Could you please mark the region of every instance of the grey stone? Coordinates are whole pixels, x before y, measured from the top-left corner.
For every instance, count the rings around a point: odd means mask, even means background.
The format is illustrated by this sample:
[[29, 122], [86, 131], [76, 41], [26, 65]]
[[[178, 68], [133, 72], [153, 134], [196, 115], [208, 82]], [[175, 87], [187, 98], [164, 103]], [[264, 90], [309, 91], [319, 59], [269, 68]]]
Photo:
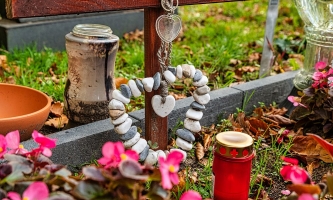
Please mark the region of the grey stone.
[[139, 79], [136, 79], [135, 82], [137, 86], [141, 93], [142, 92], [143, 94], [144, 90], [145, 92], [144, 87], [142, 83]]
[[169, 65], [168, 70], [174, 74], [175, 77], [177, 75], [176, 70], [176, 68], [171, 66], [170, 67]]
[[180, 138], [181, 137], [177, 137], [176, 141], [176, 145], [182, 149], [186, 151], [190, 151], [192, 149], [193, 145], [193, 144]]
[[132, 94], [130, 87], [125, 84], [121, 84], [120, 86], [120, 90], [122, 95], [127, 98], [129, 98], [133, 95]]
[[176, 135], [185, 140], [189, 142], [194, 142], [195, 140], [195, 138], [191, 131], [190, 131], [186, 129], [179, 129], [176, 131]]
[[159, 88], [161, 81], [161, 76], [160, 72], [158, 72], [153, 76], [154, 82], [153, 89], [156, 90]]
[[139, 141], [141, 135], [139, 133], [135, 133], [137, 134], [132, 138], [124, 142], [123, 143], [124, 147], [127, 149], [131, 148], [131, 147]]
[[194, 75], [193, 80], [195, 82], [199, 81], [202, 77], [203, 75], [201, 70], [197, 69], [196, 70], [196, 71]]
[[207, 85], [203, 85], [205, 86], [199, 87], [196, 89], [197, 94], [202, 95], [206, 94], [210, 92], [210, 89]]
[[182, 69], [182, 72], [184, 77], [189, 78], [191, 77], [191, 74], [194, 67], [194, 71], [195, 70], [194, 66], [187, 64], [183, 64], [181, 65]]
[[199, 81], [195, 82], [192, 83], [193, 86], [200, 87], [206, 85], [208, 83], [208, 79], [207, 76], [202, 76], [202, 77]]
[[132, 126], [125, 134], [119, 135], [119, 138], [124, 141], [128, 140], [134, 137], [137, 132], [137, 126]]
[[145, 160], [147, 158], [149, 151], [149, 145], [147, 145], [144, 149], [139, 155], [139, 161], [141, 161], [141, 162]]
[[203, 105], [198, 103], [199, 102], [193, 101], [190, 105], [191, 108], [195, 110], [203, 111], [207, 108]]

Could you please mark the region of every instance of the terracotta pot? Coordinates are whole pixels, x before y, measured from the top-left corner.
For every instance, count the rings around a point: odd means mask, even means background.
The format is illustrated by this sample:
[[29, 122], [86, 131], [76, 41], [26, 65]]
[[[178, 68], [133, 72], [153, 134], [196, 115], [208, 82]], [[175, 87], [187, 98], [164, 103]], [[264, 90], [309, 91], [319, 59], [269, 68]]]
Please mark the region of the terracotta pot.
[[37, 90], [30, 88], [22, 86], [17, 85], [7, 84], [0, 83], [0, 134], [4, 135], [12, 131], [19, 130], [20, 132], [21, 141], [31, 138], [31, 133], [35, 130], [40, 130], [44, 124], [50, 112], [51, 100], [47, 95]]

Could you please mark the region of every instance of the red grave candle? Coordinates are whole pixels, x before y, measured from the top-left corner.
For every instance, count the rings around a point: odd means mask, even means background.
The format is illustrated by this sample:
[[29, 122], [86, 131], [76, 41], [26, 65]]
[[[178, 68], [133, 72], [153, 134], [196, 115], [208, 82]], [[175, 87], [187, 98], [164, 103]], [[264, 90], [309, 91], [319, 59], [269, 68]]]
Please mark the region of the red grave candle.
[[255, 155], [255, 151], [253, 148], [253, 141], [252, 137], [244, 133], [231, 131], [219, 133], [216, 137], [216, 142], [214, 150], [213, 171], [213, 188], [212, 192], [214, 200], [247, 200], [248, 198], [252, 160]]

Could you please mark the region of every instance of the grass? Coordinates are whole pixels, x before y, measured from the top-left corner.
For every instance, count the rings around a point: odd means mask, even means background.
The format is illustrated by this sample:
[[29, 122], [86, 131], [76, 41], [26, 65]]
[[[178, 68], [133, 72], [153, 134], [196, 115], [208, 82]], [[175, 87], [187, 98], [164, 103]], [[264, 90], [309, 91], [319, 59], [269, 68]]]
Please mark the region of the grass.
[[[249, 59], [254, 52], [261, 53], [262, 49], [261, 45], [263, 41], [267, 2], [255, 0], [254, 1], [222, 3], [205, 5], [185, 6], [179, 8], [179, 13], [183, 22], [183, 30], [180, 36], [174, 41], [172, 59], [172, 64], [176, 65], [184, 63], [191, 63], [202, 70], [209, 75], [209, 86], [214, 89], [221, 88], [227, 86], [231, 83], [237, 81], [241, 81], [235, 79], [236, 69], [245, 66], [259, 66], [258, 60], [253, 60]], [[8, 58], [8, 64], [12, 67], [12, 71], [6, 71], [2, 77], [0, 73], [0, 82], [5, 82], [14, 79], [17, 84], [28, 86], [45, 92], [51, 96], [56, 100], [63, 101], [63, 94], [65, 83], [67, 68], [67, 56], [65, 51], [60, 52], [56, 52], [49, 48], [39, 51], [33, 46], [25, 48], [8, 53], [0, 50], [0, 54], [5, 54]], [[130, 79], [144, 77], [144, 50], [142, 38], [131, 40], [121, 39], [119, 51], [117, 55], [115, 76]], [[281, 2], [280, 11], [276, 29], [276, 38], [283, 42], [297, 40], [302, 32], [302, 23], [295, 9], [290, 2]], [[243, 81], [248, 81], [258, 78], [258, 70], [250, 73], [244, 72], [241, 75]], [[172, 90], [179, 94], [189, 95], [187, 84], [182, 82], [175, 83], [182, 86], [177, 90]], [[230, 59], [237, 59], [242, 63], [234, 65], [230, 64]], [[139, 103], [138, 105], [132, 106], [134, 110], [143, 107], [144, 103]], [[54, 75], [49, 73], [51, 68], [57, 77], [52, 79]], [[15, 66], [19, 67], [20, 73], [15, 72]], [[292, 65], [296, 65], [295, 62], [290, 61]], [[57, 79], [56, 83], [53, 79]]]

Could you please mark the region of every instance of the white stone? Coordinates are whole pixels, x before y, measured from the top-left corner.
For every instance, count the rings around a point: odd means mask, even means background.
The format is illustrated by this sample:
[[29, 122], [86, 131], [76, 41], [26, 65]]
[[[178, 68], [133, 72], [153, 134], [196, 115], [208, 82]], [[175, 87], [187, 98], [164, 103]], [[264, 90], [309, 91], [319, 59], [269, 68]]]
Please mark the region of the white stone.
[[167, 157], [170, 152], [168, 150], [164, 150], [165, 155], [166, 155]]
[[147, 141], [145, 139], [141, 138], [140, 138], [138, 142], [134, 145], [132, 146], [132, 150], [136, 151], [139, 155], [143, 150], [144, 150], [147, 145]]
[[177, 151], [183, 154], [183, 161], [182, 159], [183, 163], [186, 159], [187, 157], [187, 152], [183, 150], [179, 149], [170, 149], [170, 152]]
[[159, 95], [155, 95], [152, 97], [151, 104], [152, 102], [152, 107], [155, 112], [158, 116], [163, 117], [167, 116], [173, 109], [175, 105], [175, 99], [173, 96], [169, 95], [166, 97], [166, 99], [164, 103], [162, 103], [162, 97]]
[[145, 91], [150, 92], [151, 92], [154, 84], [154, 79], [151, 77], [147, 77], [149, 78], [144, 78], [142, 81], [142, 83], [144, 86]]
[[165, 70], [163, 74], [164, 76], [164, 77], [166, 80], [167, 81], [170, 83], [174, 83], [176, 80], [176, 78], [172, 72], [168, 70], [166, 70], [166, 72]]
[[193, 82], [193, 86], [200, 87], [206, 85], [208, 82], [208, 80], [207, 76], [202, 76], [202, 77], [199, 81], [195, 82]]
[[195, 110], [191, 108], [186, 112], [186, 117], [192, 119], [196, 120], [200, 120], [202, 118], [203, 114], [203, 112]]
[[141, 93], [136, 84], [134, 80], [129, 80], [128, 82], [128, 86], [130, 87], [132, 94], [134, 97], [138, 97], [141, 96]]
[[116, 99], [120, 101], [125, 104], [128, 104], [130, 101], [130, 99], [123, 96], [119, 90], [114, 90], [112, 94], [112, 98]]
[[161, 157], [166, 158], [166, 153], [162, 150], [157, 150], [156, 152], [157, 154], [157, 158]]
[[192, 65], [190, 65], [190, 78], [193, 78], [196, 72], [196, 70], [194, 66]]
[[192, 73], [194, 67], [194, 70], [195, 70], [194, 66], [193, 65], [185, 64], [183, 64], [181, 65], [182, 69], [183, 75], [185, 78], [191, 78]]
[[115, 126], [114, 130], [115, 130], [116, 133], [121, 134], [125, 134], [130, 128], [132, 124], [132, 120], [131, 118], [127, 118], [122, 124]]
[[190, 119], [189, 118], [185, 118], [184, 123], [184, 127], [194, 133], [196, 133], [200, 131], [201, 130], [201, 126], [199, 121]]
[[182, 149], [188, 151], [190, 151], [191, 150], [193, 146], [192, 143], [186, 141], [179, 137], [177, 137], [176, 141], [176, 145]]
[[118, 125], [123, 123], [128, 118], [128, 114], [126, 113], [123, 114], [118, 118], [114, 120], [111, 119], [111, 123], [114, 125]]
[[176, 67], [176, 74], [177, 78], [182, 79], [183, 75], [182, 67], [179, 65]]
[[193, 96], [193, 97], [197, 103], [198, 102], [200, 104], [204, 105], [208, 103], [210, 101], [210, 97], [209, 93], [202, 95], [198, 95], [196, 91], [194, 91]]
[[125, 148], [127, 148], [127, 149], [131, 147], [139, 141], [141, 135], [139, 134], [141, 133], [136, 133], [136, 135], [132, 138], [128, 140], [123, 143]]
[[108, 106], [109, 110], [125, 110], [125, 108], [124, 104], [120, 101], [116, 99], [112, 99], [109, 104]]
[[148, 155], [145, 160], [144, 164], [147, 165], [153, 165], [157, 162], [158, 158], [157, 152], [156, 152], [153, 150], [149, 149], [149, 151]]

